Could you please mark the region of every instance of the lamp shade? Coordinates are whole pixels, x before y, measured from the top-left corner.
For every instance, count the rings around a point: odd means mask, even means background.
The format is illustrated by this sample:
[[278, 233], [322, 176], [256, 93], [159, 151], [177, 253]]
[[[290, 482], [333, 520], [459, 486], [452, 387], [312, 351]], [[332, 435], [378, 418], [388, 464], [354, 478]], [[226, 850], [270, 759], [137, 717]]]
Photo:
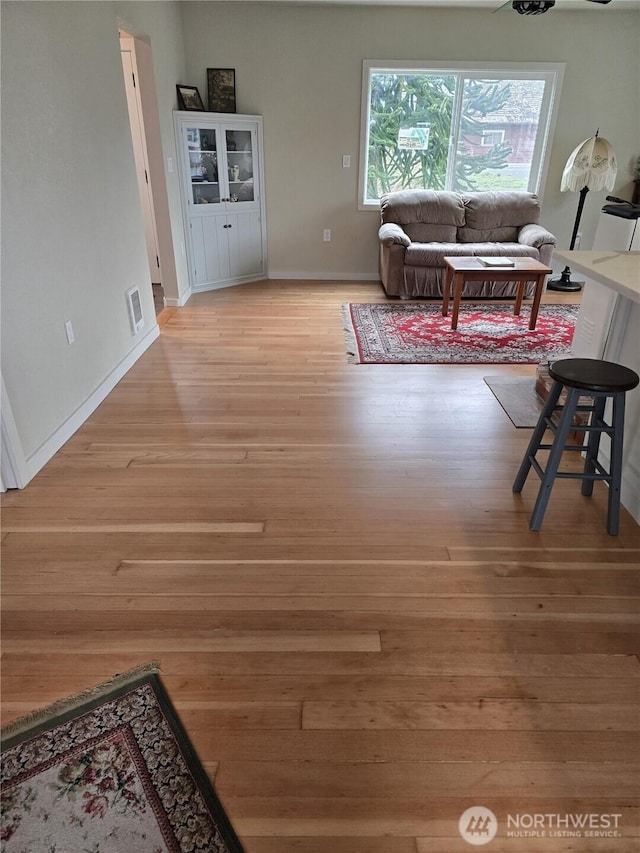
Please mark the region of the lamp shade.
[[611, 144], [604, 138], [597, 134], [578, 145], [570, 155], [564, 169], [561, 182], [561, 191], [569, 190], [577, 192], [585, 188], [594, 191], [605, 189], [613, 190], [617, 173], [617, 161]]

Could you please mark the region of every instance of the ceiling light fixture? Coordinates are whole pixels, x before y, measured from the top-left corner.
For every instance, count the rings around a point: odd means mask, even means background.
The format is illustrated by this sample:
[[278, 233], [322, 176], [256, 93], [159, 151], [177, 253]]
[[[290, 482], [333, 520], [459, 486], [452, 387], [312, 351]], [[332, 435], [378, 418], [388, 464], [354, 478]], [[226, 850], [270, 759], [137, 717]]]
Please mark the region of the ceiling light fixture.
[[536, 15], [544, 13], [555, 6], [555, 0], [513, 0], [512, 7], [517, 13], [524, 15]]
[[[512, 0], [511, 5], [512, 9], [520, 14], [527, 15], [538, 15], [546, 12], [555, 6], [555, 0]], [[588, 0], [588, 2], [596, 3], [600, 5], [608, 5], [612, 0]], [[508, 6], [509, 0], [505, 0], [507, 1], [494, 12]]]

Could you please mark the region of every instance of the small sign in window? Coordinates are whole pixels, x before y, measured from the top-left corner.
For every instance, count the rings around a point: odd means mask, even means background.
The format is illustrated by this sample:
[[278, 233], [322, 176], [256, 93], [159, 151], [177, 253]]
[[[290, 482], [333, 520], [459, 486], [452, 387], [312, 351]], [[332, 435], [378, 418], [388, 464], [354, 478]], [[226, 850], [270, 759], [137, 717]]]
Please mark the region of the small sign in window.
[[400, 128], [398, 134], [398, 142], [397, 147], [400, 149], [425, 150], [428, 148], [429, 136], [429, 125], [423, 125], [409, 128]]

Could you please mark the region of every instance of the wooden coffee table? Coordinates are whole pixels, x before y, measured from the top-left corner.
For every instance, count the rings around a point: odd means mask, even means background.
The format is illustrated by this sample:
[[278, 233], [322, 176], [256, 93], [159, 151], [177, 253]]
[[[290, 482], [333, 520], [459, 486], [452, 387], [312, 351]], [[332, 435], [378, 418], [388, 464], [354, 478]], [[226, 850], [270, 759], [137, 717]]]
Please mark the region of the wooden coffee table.
[[553, 270], [532, 258], [522, 257], [513, 257], [514, 266], [504, 267], [485, 266], [474, 256], [446, 256], [444, 260], [446, 271], [443, 296], [442, 316], [447, 316], [452, 283], [453, 287], [452, 331], [457, 329], [459, 311], [462, 292], [465, 283], [469, 281], [517, 281], [517, 291], [513, 314], [519, 316], [523, 300], [526, 282], [532, 281], [536, 283], [529, 326], [530, 331], [535, 329], [542, 294], [546, 278]]

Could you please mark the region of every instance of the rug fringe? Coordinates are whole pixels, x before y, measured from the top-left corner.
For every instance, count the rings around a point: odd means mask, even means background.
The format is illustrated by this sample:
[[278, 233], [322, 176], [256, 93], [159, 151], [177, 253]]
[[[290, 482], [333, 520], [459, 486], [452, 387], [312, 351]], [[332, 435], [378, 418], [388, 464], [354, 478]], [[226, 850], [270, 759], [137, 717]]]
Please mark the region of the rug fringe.
[[160, 669], [160, 661], [152, 661], [122, 673], [115, 674], [112, 678], [105, 682], [74, 695], [57, 701], [46, 707], [39, 709], [6, 724], [0, 731], [2, 738], [7, 739], [23, 732], [47, 720], [59, 716], [111, 691], [145, 676], [158, 673]]
[[342, 308], [343, 327], [345, 332], [347, 360], [348, 363], [359, 364], [360, 360], [358, 353], [357, 339], [351, 316], [350, 303], [343, 303]]

